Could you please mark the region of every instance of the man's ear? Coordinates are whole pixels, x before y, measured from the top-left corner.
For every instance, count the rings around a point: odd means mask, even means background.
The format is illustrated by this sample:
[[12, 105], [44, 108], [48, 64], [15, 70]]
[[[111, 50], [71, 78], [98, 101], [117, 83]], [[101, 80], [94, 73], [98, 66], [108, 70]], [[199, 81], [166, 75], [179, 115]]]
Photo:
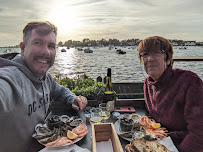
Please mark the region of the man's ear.
[[21, 56], [24, 56], [25, 46], [25, 45], [22, 41], [20, 44], [21, 52]]

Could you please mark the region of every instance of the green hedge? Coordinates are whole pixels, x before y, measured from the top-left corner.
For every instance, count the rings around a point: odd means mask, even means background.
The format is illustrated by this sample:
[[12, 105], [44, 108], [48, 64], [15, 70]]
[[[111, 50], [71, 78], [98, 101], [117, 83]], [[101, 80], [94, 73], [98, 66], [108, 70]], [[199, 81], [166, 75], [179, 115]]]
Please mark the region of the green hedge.
[[62, 85], [68, 88], [74, 93], [78, 96], [79, 95], [85, 96], [88, 100], [93, 100], [97, 99], [97, 95], [100, 91], [104, 91], [105, 87], [105, 85], [101, 82], [96, 82], [91, 78], [85, 74], [84, 74], [80, 76], [79, 75], [76, 79], [72, 79], [65, 77], [66, 78], [62, 78], [59, 76], [55, 76], [55, 81], [61, 85]]

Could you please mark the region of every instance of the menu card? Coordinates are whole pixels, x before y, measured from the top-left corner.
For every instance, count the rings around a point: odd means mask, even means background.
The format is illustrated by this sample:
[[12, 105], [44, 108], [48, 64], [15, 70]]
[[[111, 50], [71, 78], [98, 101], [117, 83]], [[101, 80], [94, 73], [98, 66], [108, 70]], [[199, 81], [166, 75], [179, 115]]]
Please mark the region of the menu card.
[[172, 152], [179, 152], [173, 142], [171, 138], [172, 137], [168, 137], [158, 140], [158, 144], [159, 143], [163, 145], [169, 150]]
[[109, 140], [107, 141], [96, 142], [96, 146], [97, 152], [104, 152], [104, 147], [105, 149], [105, 151], [108, 152], [113, 152], [113, 148], [111, 139], [109, 137]]

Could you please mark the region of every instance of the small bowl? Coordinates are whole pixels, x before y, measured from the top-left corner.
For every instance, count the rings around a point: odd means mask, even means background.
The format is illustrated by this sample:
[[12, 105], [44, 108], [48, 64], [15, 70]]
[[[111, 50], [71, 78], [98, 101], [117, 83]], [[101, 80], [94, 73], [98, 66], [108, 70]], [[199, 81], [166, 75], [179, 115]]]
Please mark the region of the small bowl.
[[61, 126], [63, 122], [61, 121], [59, 116], [58, 115], [54, 115], [49, 117], [46, 119], [46, 121], [47, 127], [52, 130], [54, 128], [60, 128], [60, 126]]
[[122, 118], [124, 119], [120, 119], [120, 130], [123, 132], [127, 132], [132, 131], [134, 124], [133, 120], [132, 119], [128, 119]]

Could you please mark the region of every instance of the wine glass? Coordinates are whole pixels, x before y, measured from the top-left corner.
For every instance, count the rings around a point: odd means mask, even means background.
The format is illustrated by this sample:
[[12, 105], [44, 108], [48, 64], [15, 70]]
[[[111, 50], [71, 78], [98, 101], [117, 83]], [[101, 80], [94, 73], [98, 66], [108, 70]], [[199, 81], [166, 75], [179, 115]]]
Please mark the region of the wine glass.
[[99, 113], [102, 118], [104, 122], [108, 119], [109, 119], [110, 115], [111, 115], [110, 110], [110, 105], [106, 103], [101, 103], [100, 105], [99, 103], [99, 108], [100, 108], [103, 110]]
[[102, 114], [102, 109], [97, 107], [95, 108], [94, 106], [90, 111], [90, 119], [89, 120], [91, 124], [98, 123], [102, 123], [102, 119], [101, 112]]

